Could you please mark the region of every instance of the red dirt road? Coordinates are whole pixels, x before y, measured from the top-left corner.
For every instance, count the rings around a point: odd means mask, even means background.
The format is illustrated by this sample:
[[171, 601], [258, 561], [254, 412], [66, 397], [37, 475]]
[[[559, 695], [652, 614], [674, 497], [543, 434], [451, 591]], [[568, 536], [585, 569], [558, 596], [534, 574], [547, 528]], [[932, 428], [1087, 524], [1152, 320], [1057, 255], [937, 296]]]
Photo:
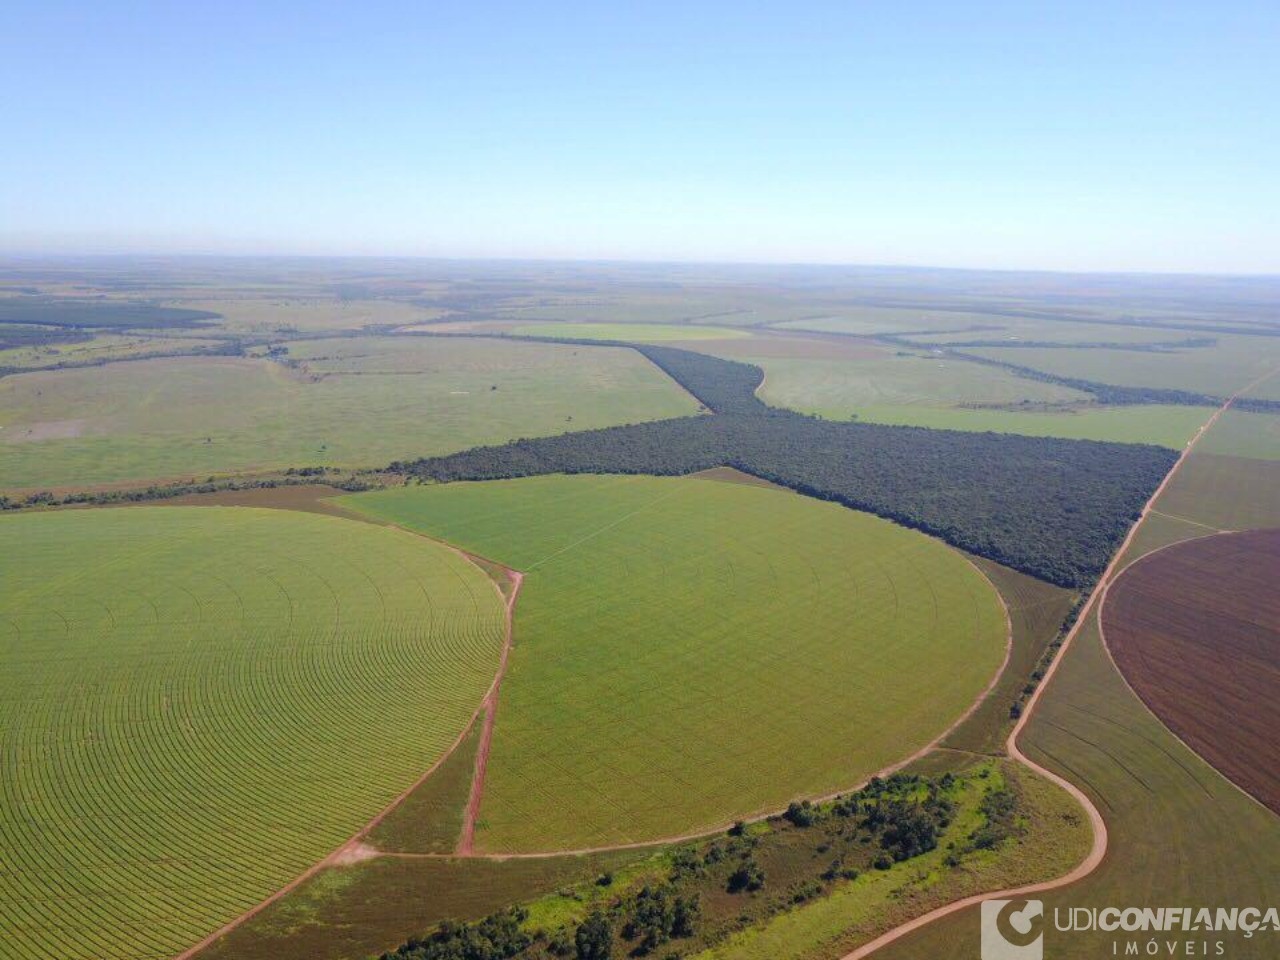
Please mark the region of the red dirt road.
[[503, 568], [511, 584], [511, 590], [506, 602], [506, 637], [498, 670], [491, 688], [482, 705], [484, 712], [483, 726], [477, 751], [468, 802], [465, 810], [462, 831], [456, 850], [458, 856], [471, 856], [474, 849], [474, 839], [479, 810], [482, 800], [488, 760], [490, 754], [502, 680], [505, 676], [509, 655], [513, 640], [513, 613], [523, 580], [524, 574], [509, 568]]
[[1280, 814], [1280, 638], [1280, 529], [1210, 536], [1180, 543], [1148, 555], [1128, 568], [1109, 593], [1101, 615], [1107, 643], [1119, 670], [1149, 709], [1187, 745], [1251, 796]]

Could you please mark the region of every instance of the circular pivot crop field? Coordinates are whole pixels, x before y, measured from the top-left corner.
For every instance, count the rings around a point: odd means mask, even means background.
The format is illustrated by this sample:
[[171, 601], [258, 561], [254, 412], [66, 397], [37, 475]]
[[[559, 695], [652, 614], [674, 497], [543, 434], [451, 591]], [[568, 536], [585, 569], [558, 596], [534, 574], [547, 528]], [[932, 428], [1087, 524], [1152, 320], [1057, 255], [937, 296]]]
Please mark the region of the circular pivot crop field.
[[0, 953], [6, 958], [144, 958], [173, 956], [253, 905], [339, 846], [438, 759], [467, 724], [494, 676], [503, 643], [504, 610], [491, 581], [459, 554], [408, 533], [331, 517], [245, 508], [144, 507], [17, 515], [0, 519], [0, 874]]

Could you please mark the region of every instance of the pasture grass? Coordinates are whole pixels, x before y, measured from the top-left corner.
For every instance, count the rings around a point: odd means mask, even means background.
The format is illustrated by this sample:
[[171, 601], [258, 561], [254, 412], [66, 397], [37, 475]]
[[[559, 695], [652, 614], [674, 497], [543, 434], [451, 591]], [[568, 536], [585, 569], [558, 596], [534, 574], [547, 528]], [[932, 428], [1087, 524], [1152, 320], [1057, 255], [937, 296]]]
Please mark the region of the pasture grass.
[[1225, 530], [1240, 530], [1280, 525], [1280, 461], [1238, 457], [1199, 452], [1199, 447], [1188, 458], [1157, 504], [1158, 509], [1173, 516]]
[[1275, 461], [1280, 461], [1280, 413], [1266, 413], [1242, 411], [1233, 408], [1227, 410], [1196, 448], [1198, 453]]
[[856, 408], [868, 406], [952, 406], [963, 403], [1004, 404], [1030, 402], [1059, 404], [1086, 401], [1087, 395], [1058, 385], [1028, 380], [997, 368], [936, 356], [896, 354], [869, 360], [845, 359], [824, 360], [763, 357], [753, 360], [766, 370], [766, 382], [758, 393], [769, 404], [846, 420]]
[[557, 850], [645, 840], [714, 828], [744, 815], [779, 808], [792, 799], [850, 787], [930, 741], [971, 704], [1003, 661], [1005, 633], [1002, 613], [991, 587], [961, 556], [929, 537], [841, 507], [773, 489], [688, 478], [548, 476], [528, 479], [406, 488], [345, 497], [338, 502], [507, 563], [526, 574], [515, 620], [515, 644], [500, 700], [476, 844], [486, 851]]
[[218, 341], [193, 337], [179, 337], [139, 336], [124, 334], [101, 334], [79, 342], [18, 347], [0, 351], [0, 367], [12, 367], [26, 369], [37, 369], [63, 365], [77, 365], [124, 360], [141, 355], [164, 353], [176, 354], [217, 346]]
[[[1219, 396], [1228, 396], [1268, 371], [1280, 368], [1280, 338], [1221, 334], [1214, 346], [1181, 349], [1168, 352], [1138, 352], [1127, 350], [1081, 348], [972, 348], [968, 352], [1006, 362], [1018, 364], [1061, 376], [1081, 378], [1115, 385], [1189, 390]], [[1280, 399], [1280, 377], [1273, 377], [1250, 393], [1252, 397]], [[1184, 335], [1184, 331], [1167, 331], [1175, 336]], [[1204, 335], [1185, 331], [1185, 336]]]
[[321, 297], [268, 295], [201, 300], [182, 300], [180, 306], [221, 314], [219, 326], [226, 330], [239, 333], [268, 334], [280, 332], [320, 332], [396, 326], [428, 321], [440, 315], [442, 311], [391, 300], [351, 300]]
[[1009, 613], [1012, 635], [1010, 662], [994, 689], [973, 714], [944, 740], [943, 746], [956, 750], [1004, 756], [1004, 744], [1013, 723], [1009, 711], [1025, 685], [1033, 680], [1032, 675], [1049, 644], [1055, 639], [1075, 599], [1074, 592], [1042, 581], [983, 558], [971, 557], [972, 561], [990, 580], [1002, 597]]
[[545, 322], [514, 327], [511, 332], [518, 335], [541, 337], [560, 337], [591, 340], [616, 340], [648, 342], [687, 341], [749, 338], [750, 334], [740, 329], [682, 324], [665, 324], [590, 322]]
[[941, 429], [1005, 433], [1071, 439], [1153, 444], [1179, 450], [1183, 448], [1211, 412], [1208, 408], [1165, 405], [1138, 405], [1110, 406], [1084, 404], [1060, 409], [1034, 410], [915, 406], [878, 406], [860, 407], [851, 411], [860, 421]]
[[0, 921], [6, 958], [99, 959], [172, 956], [263, 898], [337, 847], [442, 755], [475, 711], [497, 668], [504, 630], [502, 605], [487, 576], [452, 551], [403, 531], [313, 514], [241, 508], [136, 507], [18, 514], [0, 518], [0, 747]]
[[0, 489], [76, 486], [304, 466], [382, 466], [393, 460], [438, 454], [515, 439], [696, 413], [697, 402], [654, 366], [632, 350], [482, 340], [369, 338], [314, 341], [295, 346], [304, 366], [300, 370], [257, 358], [176, 358], [15, 375], [0, 381]]

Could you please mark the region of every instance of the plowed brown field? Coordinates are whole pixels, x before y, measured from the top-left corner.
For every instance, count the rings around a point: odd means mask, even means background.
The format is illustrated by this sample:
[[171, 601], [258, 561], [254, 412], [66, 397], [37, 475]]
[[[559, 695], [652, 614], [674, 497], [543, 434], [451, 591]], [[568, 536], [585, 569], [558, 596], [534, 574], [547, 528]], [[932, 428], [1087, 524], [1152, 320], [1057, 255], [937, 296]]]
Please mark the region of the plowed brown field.
[[1110, 589], [1101, 615], [1107, 643], [1125, 678], [1152, 711], [1177, 735], [1236, 784], [1279, 814], [1280, 810], [1280, 529], [1217, 535], [1178, 544], [1157, 552], [1131, 566]]

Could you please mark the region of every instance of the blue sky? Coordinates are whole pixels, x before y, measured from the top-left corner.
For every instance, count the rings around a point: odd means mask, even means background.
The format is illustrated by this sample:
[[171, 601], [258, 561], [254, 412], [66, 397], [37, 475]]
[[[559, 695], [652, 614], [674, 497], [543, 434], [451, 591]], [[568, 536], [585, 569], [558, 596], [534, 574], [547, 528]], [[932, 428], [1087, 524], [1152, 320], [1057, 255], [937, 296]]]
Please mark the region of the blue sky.
[[146, 251], [891, 263], [1012, 268], [1280, 272], [1280, 4], [1274, 3], [588, 3], [69, 3], [10, 1], [0, 11], [0, 83], [4, 137], [0, 158], [0, 252], [113, 252]]

